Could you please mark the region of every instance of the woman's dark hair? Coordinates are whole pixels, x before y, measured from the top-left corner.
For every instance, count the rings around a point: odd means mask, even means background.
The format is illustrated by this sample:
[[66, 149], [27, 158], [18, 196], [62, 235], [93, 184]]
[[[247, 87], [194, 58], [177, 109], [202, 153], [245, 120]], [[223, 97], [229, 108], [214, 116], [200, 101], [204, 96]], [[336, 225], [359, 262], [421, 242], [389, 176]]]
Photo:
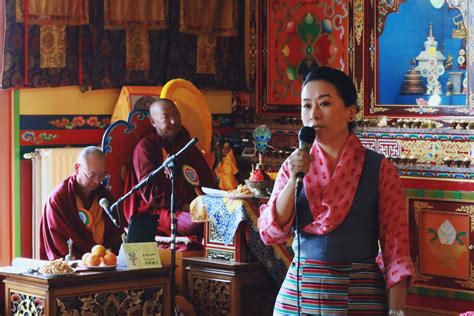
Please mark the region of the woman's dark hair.
[[[352, 80], [343, 72], [339, 70], [329, 67], [322, 66], [312, 70], [307, 75], [304, 80], [302, 87], [303, 87], [309, 82], [313, 81], [322, 80], [327, 82], [333, 85], [336, 89], [339, 95], [343, 99], [345, 107], [349, 107], [353, 104], [356, 108], [357, 113], [359, 110], [357, 102], [357, 91], [355, 86]], [[352, 120], [349, 124], [349, 131], [353, 131], [355, 127], [356, 123]]]

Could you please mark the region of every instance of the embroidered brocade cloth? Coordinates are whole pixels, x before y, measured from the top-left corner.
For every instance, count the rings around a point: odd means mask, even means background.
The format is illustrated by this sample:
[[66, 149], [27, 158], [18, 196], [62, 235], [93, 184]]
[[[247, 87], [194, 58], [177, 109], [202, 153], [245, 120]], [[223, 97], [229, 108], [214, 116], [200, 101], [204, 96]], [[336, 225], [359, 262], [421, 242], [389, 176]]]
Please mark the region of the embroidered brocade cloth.
[[226, 246], [231, 243], [240, 222], [245, 220], [246, 207], [248, 207], [246, 200], [237, 199], [233, 199], [225, 197], [215, 197], [207, 195], [202, 195], [193, 200], [190, 207], [190, 211], [194, 222], [202, 222], [213, 221], [220, 236]]
[[60, 68], [65, 67], [66, 63], [66, 26], [49, 25], [45, 25], [40, 27], [40, 68]]
[[237, 0], [180, 0], [180, 32], [198, 35], [235, 36], [238, 34], [237, 25]]
[[104, 0], [104, 27], [107, 29], [120, 29], [128, 27], [136, 27], [140, 26], [147, 29], [163, 29], [168, 27], [168, 0], [140, 0], [140, 5], [137, 4], [136, 0]]
[[216, 74], [216, 53], [217, 37], [229, 37], [238, 35], [238, 9], [237, 0], [180, 0], [180, 21], [179, 28], [180, 32], [197, 35], [197, 51], [196, 72], [206, 74]]
[[126, 70], [150, 70], [150, 57], [149, 52], [150, 50], [148, 36], [148, 30], [141, 27], [129, 27], [126, 31]]
[[154, 30], [165, 29], [169, 27], [168, 16], [168, 0], [141, 0], [140, 5], [134, 0], [104, 0], [104, 29], [126, 29], [126, 70], [141, 70], [148, 71], [150, 68], [150, 51], [148, 35], [148, 30]]
[[27, 11], [28, 24], [47, 25], [83, 25], [89, 23], [89, 0], [62, 1], [40, 0], [29, 0], [27, 4], [24, 0], [16, 0], [16, 14], [17, 22], [24, 22], [25, 18], [25, 11]]
[[[167, 20], [156, 19], [150, 24], [136, 24], [138, 14], [127, 15], [130, 11], [114, 9], [122, 0], [87, 1], [79, 0], [75, 1], [23, 0], [7, 0], [0, 3], [0, 10], [5, 16], [5, 32], [4, 41], [0, 41], [0, 83], [3, 88], [38, 87], [52, 87], [78, 85], [95, 89], [118, 88], [126, 85], [141, 86], [161, 85], [174, 78], [184, 78], [201, 87], [230, 90], [245, 90], [244, 43], [244, 16], [245, 8], [238, 0], [237, 17], [237, 35], [229, 37], [210, 35], [196, 35], [180, 32], [180, 1], [158, 0], [129, 1], [133, 5], [153, 8], [163, 2], [163, 15]], [[59, 24], [33, 24], [47, 19], [35, 19], [31, 12], [37, 12], [35, 3], [51, 5], [57, 4], [59, 8], [70, 8], [71, 4], [81, 9], [80, 3], [88, 4], [88, 10], [68, 9], [69, 15], [62, 16]], [[141, 34], [125, 34], [135, 27]], [[161, 16], [153, 10], [149, 10], [148, 16]], [[168, 22], [166, 29], [157, 29], [164, 21]], [[20, 14], [17, 20], [17, 1]], [[125, 17], [115, 14], [124, 12]], [[198, 44], [198, 37], [203, 37]]]
[[292, 238], [285, 244], [281, 244], [265, 245], [260, 237], [257, 226], [257, 222], [259, 215], [259, 210], [254, 201], [245, 199], [234, 199], [219, 197], [214, 197], [207, 195], [202, 195], [194, 199], [191, 204], [190, 209], [193, 221], [198, 222], [204, 222], [213, 221], [218, 232], [226, 245], [231, 242], [239, 224], [244, 219], [249, 227], [247, 239], [248, 245], [250, 250], [257, 260], [263, 264], [277, 285], [280, 286], [285, 278], [286, 272], [293, 258], [293, 253], [291, 248]]
[[197, 51], [196, 72], [206, 74], [215, 74], [217, 69], [216, 68], [216, 53], [217, 37], [212, 35], [197, 35]]
[[66, 66], [66, 47], [65, 42], [66, 30], [66, 26], [75, 26], [84, 25], [89, 23], [89, 0], [70, 1], [28, 0], [25, 4], [25, 0], [17, 0], [16, 5], [16, 18], [17, 22], [40, 25], [40, 68], [62, 68]]

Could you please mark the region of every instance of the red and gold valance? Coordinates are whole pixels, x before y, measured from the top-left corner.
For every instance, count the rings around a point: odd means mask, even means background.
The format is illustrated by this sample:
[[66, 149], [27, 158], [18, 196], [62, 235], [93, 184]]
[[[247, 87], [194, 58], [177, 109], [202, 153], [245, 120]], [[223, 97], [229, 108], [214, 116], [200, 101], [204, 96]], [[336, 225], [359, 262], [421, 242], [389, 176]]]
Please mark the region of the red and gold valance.
[[[89, 24], [89, 0], [64, 1], [36, 0], [16, 0], [16, 18], [17, 22], [25, 23], [25, 42], [27, 41], [28, 35], [28, 25], [35, 24], [40, 26], [40, 68], [63, 68], [66, 64], [66, 46], [65, 42], [66, 26], [75, 26]], [[27, 67], [28, 61], [25, 60], [25, 77], [27, 77]]]
[[238, 33], [238, 25], [237, 21], [238, 15], [238, 9], [237, 0], [180, 0], [180, 31], [184, 33], [189, 33], [199, 35], [230, 36], [236, 36]]
[[168, 0], [140, 0], [139, 5], [136, 0], [104, 0], [104, 27], [107, 29], [122, 29], [128, 27], [137, 27], [141, 26], [148, 29], [161, 29], [168, 28]]
[[81, 25], [89, 23], [89, 1], [87, 0], [62, 1], [40, 0], [16, 0], [16, 16], [17, 22], [24, 22], [26, 17], [28, 24], [47, 25]]

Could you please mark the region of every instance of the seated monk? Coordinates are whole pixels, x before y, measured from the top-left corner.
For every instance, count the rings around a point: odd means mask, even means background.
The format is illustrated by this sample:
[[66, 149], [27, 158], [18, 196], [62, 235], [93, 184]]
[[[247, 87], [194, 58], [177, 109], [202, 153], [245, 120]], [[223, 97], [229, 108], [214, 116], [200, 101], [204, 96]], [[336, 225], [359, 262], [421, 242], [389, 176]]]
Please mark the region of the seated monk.
[[[168, 99], [159, 99], [150, 105], [150, 121], [156, 131], [142, 138], [135, 147], [132, 158], [133, 167], [129, 172], [125, 184], [125, 193], [149, 175], [152, 171], [161, 166], [167, 155], [175, 154], [191, 140], [190, 135], [181, 123], [181, 115], [175, 103]], [[175, 202], [177, 219], [176, 236], [187, 236], [192, 242], [186, 245], [178, 245], [177, 249], [181, 251], [198, 249], [202, 249], [203, 223], [193, 223], [189, 211], [189, 203], [198, 195], [196, 190], [201, 186], [216, 188], [217, 186], [215, 177], [201, 152], [196, 146], [192, 146], [178, 157], [174, 162], [175, 174]], [[128, 223], [133, 214], [142, 214], [159, 215], [159, 220], [157, 231], [157, 236], [171, 236], [171, 216], [170, 212], [171, 180], [168, 172], [159, 172], [149, 182], [138, 190], [128, 199], [124, 201], [124, 212]], [[160, 244], [163, 249], [167, 244]]]
[[79, 260], [85, 253], [90, 252], [92, 247], [97, 244], [101, 244], [118, 254], [121, 243], [121, 237], [123, 229], [115, 227], [112, 221], [104, 212], [99, 205], [99, 199], [104, 198], [112, 201], [112, 195], [101, 183], [105, 176], [106, 162], [104, 153], [98, 148], [92, 145], [81, 150], [74, 166], [74, 174], [68, 177], [54, 189], [45, 205], [40, 224], [40, 258], [51, 260], [63, 257], [68, 254], [68, 238], [73, 241], [72, 253]]

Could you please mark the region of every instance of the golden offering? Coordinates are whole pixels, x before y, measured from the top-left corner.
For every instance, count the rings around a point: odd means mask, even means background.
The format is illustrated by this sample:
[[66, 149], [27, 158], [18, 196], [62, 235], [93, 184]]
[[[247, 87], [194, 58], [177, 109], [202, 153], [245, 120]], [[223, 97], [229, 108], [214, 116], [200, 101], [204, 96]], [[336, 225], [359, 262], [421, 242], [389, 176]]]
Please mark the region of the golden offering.
[[66, 262], [62, 259], [58, 259], [58, 260], [53, 261], [44, 266], [39, 269], [40, 272], [46, 274], [63, 274], [72, 273], [73, 271], [72, 267]]
[[229, 192], [229, 195], [232, 196], [246, 196], [253, 195], [253, 193], [247, 185], [245, 185], [239, 184], [236, 189], [233, 190]]
[[266, 172], [267, 176], [268, 174], [269, 179], [274, 181], [276, 178], [278, 174], [278, 172]]

